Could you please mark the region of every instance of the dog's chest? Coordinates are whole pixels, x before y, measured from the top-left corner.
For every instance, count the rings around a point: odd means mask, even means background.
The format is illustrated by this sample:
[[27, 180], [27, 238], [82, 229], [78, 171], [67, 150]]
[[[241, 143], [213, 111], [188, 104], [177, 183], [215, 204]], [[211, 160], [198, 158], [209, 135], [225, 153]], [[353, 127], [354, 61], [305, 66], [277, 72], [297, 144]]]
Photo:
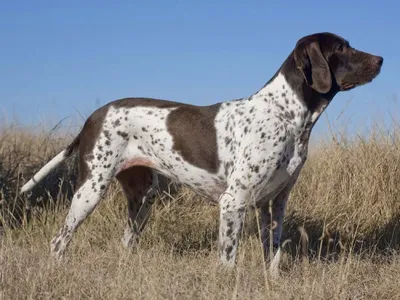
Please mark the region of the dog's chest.
[[295, 181], [306, 159], [307, 153], [306, 140], [302, 137], [307, 136], [305, 125], [309, 116], [305, 114], [300, 106], [296, 106], [291, 98], [286, 108], [275, 102], [271, 103], [265, 102], [264, 106], [260, 105], [256, 106], [251, 104], [235, 107], [234, 113], [226, 112], [222, 121], [218, 123], [219, 127], [219, 152], [222, 159], [225, 175], [231, 176], [231, 170], [236, 170], [236, 176], [241, 177], [241, 182], [247, 182], [256, 201], [273, 198], [285, 187]]
[[269, 166], [267, 166], [267, 173], [264, 180], [262, 180], [258, 186], [255, 191], [255, 195], [259, 202], [261, 201], [272, 199], [278, 195], [286, 186], [290, 184], [295, 180], [298, 175], [301, 168], [305, 161], [306, 157], [301, 157], [297, 154], [295, 150], [296, 148], [294, 144], [292, 144], [287, 147], [287, 150], [282, 152], [282, 155], [273, 160]]
[[286, 171], [287, 170], [276, 170], [272, 176], [270, 181], [265, 182], [260, 186], [260, 190], [259, 192], [260, 194], [258, 198], [262, 201], [267, 199], [271, 199], [275, 197], [287, 184], [289, 184], [291, 177]]

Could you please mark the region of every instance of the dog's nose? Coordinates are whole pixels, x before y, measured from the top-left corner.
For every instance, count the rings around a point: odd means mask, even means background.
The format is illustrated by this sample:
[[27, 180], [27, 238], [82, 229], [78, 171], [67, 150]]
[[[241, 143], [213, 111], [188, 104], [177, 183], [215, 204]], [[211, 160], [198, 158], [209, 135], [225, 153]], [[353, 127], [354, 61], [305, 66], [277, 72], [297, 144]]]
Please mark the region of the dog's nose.
[[382, 66], [383, 62], [384, 58], [383, 60], [383, 57], [377, 56], [375, 56], [374, 61], [377, 65]]

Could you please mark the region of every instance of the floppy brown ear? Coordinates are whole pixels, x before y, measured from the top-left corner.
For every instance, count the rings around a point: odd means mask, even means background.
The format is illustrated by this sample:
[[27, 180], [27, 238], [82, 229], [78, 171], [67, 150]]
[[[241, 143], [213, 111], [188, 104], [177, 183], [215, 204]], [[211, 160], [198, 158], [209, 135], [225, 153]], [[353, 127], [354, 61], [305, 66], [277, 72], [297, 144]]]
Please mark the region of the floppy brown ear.
[[297, 67], [302, 73], [308, 85], [320, 93], [328, 93], [332, 86], [332, 81], [331, 74], [328, 63], [322, 54], [318, 41], [314, 41], [310, 42], [305, 41], [296, 46], [294, 53], [294, 57]]

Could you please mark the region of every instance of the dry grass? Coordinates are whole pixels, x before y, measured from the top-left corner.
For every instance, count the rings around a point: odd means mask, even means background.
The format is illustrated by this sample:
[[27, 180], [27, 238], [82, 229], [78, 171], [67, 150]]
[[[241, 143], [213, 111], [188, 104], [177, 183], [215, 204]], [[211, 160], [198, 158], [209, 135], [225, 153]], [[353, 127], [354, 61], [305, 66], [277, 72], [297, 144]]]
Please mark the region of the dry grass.
[[[400, 211], [400, 132], [394, 125], [392, 132], [372, 131], [368, 135], [319, 143], [313, 146], [313, 150], [292, 193], [285, 222], [284, 237], [292, 240], [287, 246], [280, 280], [274, 281], [266, 274], [256, 228], [254, 213], [250, 213], [240, 247], [237, 267], [233, 270], [220, 269], [217, 265], [216, 241], [218, 222], [218, 207], [210, 205], [184, 188], [169, 201], [166, 195], [158, 202], [138, 247], [132, 251], [127, 251], [120, 242], [126, 219], [126, 204], [119, 187], [115, 183], [109, 190], [107, 196], [90, 218], [80, 227], [69, 248], [67, 261], [57, 264], [49, 258], [49, 242], [61, 225], [67, 210], [65, 189], [58, 193], [58, 179], [61, 173], [51, 175], [30, 200], [29, 210], [30, 222], [23, 222], [24, 218], [17, 218], [19, 222], [10, 222], [10, 212], [16, 214], [25, 211], [15, 207], [26, 207], [26, 199], [17, 198], [15, 192], [23, 174], [26, 180], [40, 165], [63, 147], [70, 139], [53, 137], [46, 139], [47, 133], [37, 134], [6, 128], [0, 137], [0, 187], [3, 191], [1, 210], [5, 230], [0, 242], [0, 299], [69, 299], [74, 298], [95, 299], [400, 299], [400, 255], [397, 251], [400, 244], [399, 217]], [[64, 186], [73, 186], [74, 163], [63, 166]], [[35, 206], [35, 200], [39, 196], [51, 204]], [[43, 188], [50, 191], [44, 194]]]

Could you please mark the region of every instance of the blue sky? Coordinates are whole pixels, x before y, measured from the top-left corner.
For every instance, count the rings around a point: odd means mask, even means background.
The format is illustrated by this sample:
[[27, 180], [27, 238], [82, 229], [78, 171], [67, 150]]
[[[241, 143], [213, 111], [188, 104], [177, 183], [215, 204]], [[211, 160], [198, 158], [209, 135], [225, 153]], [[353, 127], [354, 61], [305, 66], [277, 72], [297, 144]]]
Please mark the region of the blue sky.
[[[297, 40], [304, 35], [322, 31], [331, 31], [348, 39], [354, 47], [383, 56], [385, 60], [381, 74], [373, 83], [338, 95], [328, 109], [327, 114], [336, 130], [344, 122], [352, 132], [360, 130], [373, 119], [389, 119], [390, 114], [399, 114], [400, 70], [400, 5], [395, 1], [232, 1], [161, 1], [1, 1], [0, 16], [0, 118], [15, 119], [24, 124], [35, 124], [45, 121], [50, 127], [64, 117], [66, 125], [74, 119], [79, 125], [97, 107], [117, 98], [136, 96], [154, 97], [201, 105], [247, 96], [259, 89], [275, 72], [293, 48]], [[323, 115], [315, 130], [323, 135], [328, 129], [327, 118]]]

